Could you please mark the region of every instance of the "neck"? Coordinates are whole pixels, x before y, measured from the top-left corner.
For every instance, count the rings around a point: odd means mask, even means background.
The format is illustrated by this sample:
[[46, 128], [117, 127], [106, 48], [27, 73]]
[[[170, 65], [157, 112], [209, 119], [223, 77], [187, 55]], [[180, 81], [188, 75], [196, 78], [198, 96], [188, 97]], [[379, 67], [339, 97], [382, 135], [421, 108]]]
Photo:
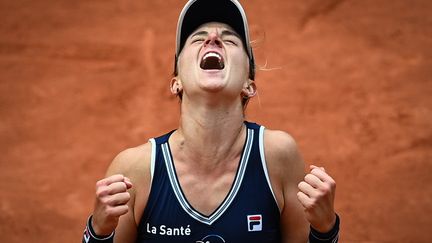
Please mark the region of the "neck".
[[217, 105], [211, 104], [192, 104], [190, 100], [184, 99], [182, 102], [180, 125], [174, 139], [178, 149], [182, 153], [178, 153], [182, 160], [187, 161], [194, 161], [198, 166], [202, 165], [205, 168], [209, 169], [213, 168], [219, 164], [236, 158], [240, 155], [246, 135], [244, 127], [244, 117], [242, 105], [237, 101], [230, 104], [221, 104]]

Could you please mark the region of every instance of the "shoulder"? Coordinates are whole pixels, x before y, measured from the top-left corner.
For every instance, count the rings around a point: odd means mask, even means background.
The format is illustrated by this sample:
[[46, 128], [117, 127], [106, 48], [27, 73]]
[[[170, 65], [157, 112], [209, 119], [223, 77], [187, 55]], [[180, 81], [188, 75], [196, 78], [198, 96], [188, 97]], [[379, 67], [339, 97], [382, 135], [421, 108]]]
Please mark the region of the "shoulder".
[[293, 153], [297, 148], [296, 142], [292, 136], [286, 132], [278, 130], [275, 130], [265, 129], [264, 136], [264, 144], [269, 152], [275, 153], [275, 154], [283, 156], [284, 155], [289, 155], [289, 153]]
[[300, 156], [296, 142], [292, 136], [286, 132], [278, 130], [274, 130], [266, 129], [264, 133], [264, 145], [266, 156], [270, 158], [285, 164], [289, 165], [289, 163], [299, 163]]
[[270, 171], [270, 175], [275, 183], [280, 183], [282, 188], [292, 185], [296, 186], [298, 182], [304, 175], [304, 163], [300, 153], [296, 142], [292, 136], [286, 132], [278, 130], [274, 130], [266, 129], [264, 133], [264, 148], [267, 165]]
[[140, 179], [145, 179], [145, 177], [150, 176], [150, 165], [152, 146], [150, 142], [144, 144], [136, 147], [126, 149], [119, 153], [113, 160], [107, 171], [107, 176], [115, 174], [122, 174], [127, 177], [128, 177], [133, 181]]

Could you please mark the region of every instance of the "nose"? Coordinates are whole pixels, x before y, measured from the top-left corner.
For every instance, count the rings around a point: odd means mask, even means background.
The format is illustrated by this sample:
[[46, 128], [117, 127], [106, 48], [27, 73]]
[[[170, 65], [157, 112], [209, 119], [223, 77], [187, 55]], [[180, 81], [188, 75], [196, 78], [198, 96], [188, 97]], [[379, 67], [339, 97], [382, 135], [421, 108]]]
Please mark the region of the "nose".
[[211, 46], [215, 46], [221, 48], [222, 48], [222, 43], [220, 39], [218, 34], [214, 32], [210, 32], [208, 36], [204, 43], [205, 48], [206, 47], [210, 45]]

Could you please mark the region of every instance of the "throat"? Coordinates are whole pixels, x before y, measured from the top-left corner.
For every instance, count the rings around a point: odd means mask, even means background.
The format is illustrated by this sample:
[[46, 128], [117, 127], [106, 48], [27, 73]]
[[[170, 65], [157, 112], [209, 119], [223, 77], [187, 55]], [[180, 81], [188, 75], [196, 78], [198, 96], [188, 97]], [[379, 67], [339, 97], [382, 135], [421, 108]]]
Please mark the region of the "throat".
[[179, 129], [171, 137], [173, 144], [185, 158], [196, 163], [204, 163], [208, 165], [215, 163], [219, 163], [233, 158], [238, 156], [244, 144], [246, 133], [246, 127], [244, 123], [244, 117], [229, 109], [221, 109], [221, 111], [209, 111], [205, 108], [198, 107], [194, 110], [184, 109], [182, 112]]

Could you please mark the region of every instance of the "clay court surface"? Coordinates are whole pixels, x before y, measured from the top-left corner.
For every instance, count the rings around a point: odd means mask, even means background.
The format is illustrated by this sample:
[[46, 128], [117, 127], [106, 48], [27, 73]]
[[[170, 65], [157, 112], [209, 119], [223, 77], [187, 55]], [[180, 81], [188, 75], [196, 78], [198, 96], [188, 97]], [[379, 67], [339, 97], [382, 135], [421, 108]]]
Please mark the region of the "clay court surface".
[[[258, 64], [269, 71], [259, 71], [257, 77], [259, 96], [254, 98], [248, 107], [247, 119], [263, 124], [270, 128], [288, 131], [297, 141], [306, 162], [325, 166], [337, 181], [336, 209], [342, 219], [342, 242], [430, 242], [430, 230], [432, 226], [432, 92], [432, 1], [426, 0], [305, 0], [299, 1], [243, 0], [250, 22]], [[179, 12], [185, 1], [176, 0], [152, 1], [46, 1], [0, 1], [0, 141], [1, 145], [0, 174], [0, 243], [35, 242], [80, 242], [84, 224], [93, 207], [95, 181], [102, 178], [112, 158], [123, 149], [145, 143], [147, 139], [175, 128], [178, 124], [179, 104], [168, 88], [173, 66], [175, 30]]]

